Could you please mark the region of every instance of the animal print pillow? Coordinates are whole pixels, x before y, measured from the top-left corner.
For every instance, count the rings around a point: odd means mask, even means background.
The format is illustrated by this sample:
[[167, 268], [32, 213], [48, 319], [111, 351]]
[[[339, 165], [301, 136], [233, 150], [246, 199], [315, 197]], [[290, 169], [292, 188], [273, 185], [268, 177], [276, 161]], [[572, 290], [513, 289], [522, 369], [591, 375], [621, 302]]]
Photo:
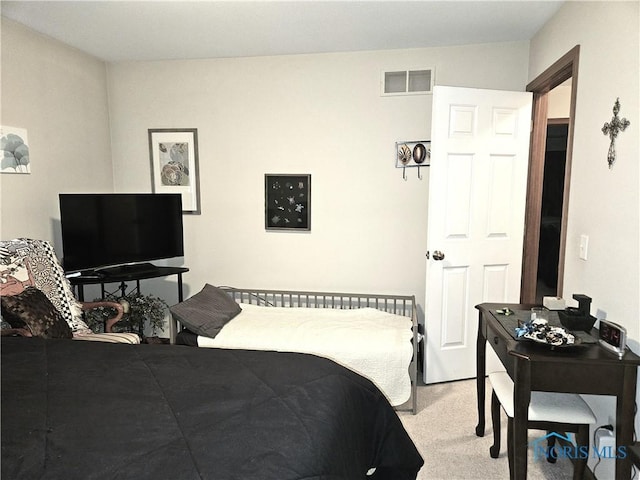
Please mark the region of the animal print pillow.
[[16, 295], [0, 297], [0, 301], [3, 320], [9, 323], [12, 328], [26, 328], [31, 331], [32, 335], [47, 338], [72, 338], [73, 334], [69, 326], [52, 303], [42, 291], [33, 287], [28, 287], [23, 292]]
[[[3, 295], [20, 293], [25, 287], [32, 286], [38, 288], [44, 293], [67, 323], [75, 334], [92, 333], [82, 318], [82, 308], [75, 298], [68, 280], [52, 246], [48, 241], [21, 238], [8, 241], [0, 241], [0, 290]], [[4, 288], [13, 290], [5, 293]]]

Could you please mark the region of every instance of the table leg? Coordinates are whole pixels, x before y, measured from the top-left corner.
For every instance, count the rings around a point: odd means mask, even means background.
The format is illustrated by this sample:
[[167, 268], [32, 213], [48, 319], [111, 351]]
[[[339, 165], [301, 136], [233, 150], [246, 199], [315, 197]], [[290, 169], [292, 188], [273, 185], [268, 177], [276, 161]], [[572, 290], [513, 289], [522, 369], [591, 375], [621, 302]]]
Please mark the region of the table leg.
[[476, 350], [477, 382], [477, 397], [478, 419], [478, 423], [476, 427], [476, 435], [480, 437], [484, 436], [485, 430], [485, 387], [486, 383], [485, 379], [486, 375], [486, 339], [483, 333], [483, 315], [480, 311], [478, 322], [478, 329]]
[[[169, 323], [169, 327], [170, 341], [171, 344], [175, 344], [179, 326], [176, 321], [170, 313]], [[183, 290], [183, 282], [182, 273], [177, 273], [178, 281], [178, 301], [179, 303], [184, 301]]]
[[[637, 368], [634, 366], [625, 367], [621, 391], [617, 394], [616, 411], [616, 445], [617, 449], [616, 453], [620, 453], [620, 447], [624, 445], [627, 449], [633, 442], [633, 429], [635, 412], [636, 382]], [[615, 478], [618, 480], [626, 480], [631, 478], [631, 461], [627, 451], [625, 455], [616, 455]]]
[[179, 302], [183, 302], [183, 284], [182, 273], [178, 273], [178, 300]]
[[513, 478], [521, 480], [525, 480], [527, 475], [528, 425], [528, 410], [530, 402], [531, 392], [530, 366], [528, 360], [516, 357], [515, 365], [514, 392], [513, 444], [511, 446], [513, 450]]

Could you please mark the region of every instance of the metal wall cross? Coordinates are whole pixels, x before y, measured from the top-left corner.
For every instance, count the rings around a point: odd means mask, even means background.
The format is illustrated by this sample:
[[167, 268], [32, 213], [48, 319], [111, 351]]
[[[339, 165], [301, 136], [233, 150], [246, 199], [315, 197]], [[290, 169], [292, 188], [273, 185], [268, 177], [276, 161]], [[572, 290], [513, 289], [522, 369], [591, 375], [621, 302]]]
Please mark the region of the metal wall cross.
[[603, 134], [610, 137], [611, 141], [607, 157], [609, 168], [611, 168], [616, 159], [615, 140], [619, 132], [623, 131], [630, 125], [630, 121], [625, 118], [619, 118], [618, 114], [620, 110], [620, 105], [619, 98], [617, 98], [613, 108], [614, 115], [610, 122], [605, 123], [602, 129]]

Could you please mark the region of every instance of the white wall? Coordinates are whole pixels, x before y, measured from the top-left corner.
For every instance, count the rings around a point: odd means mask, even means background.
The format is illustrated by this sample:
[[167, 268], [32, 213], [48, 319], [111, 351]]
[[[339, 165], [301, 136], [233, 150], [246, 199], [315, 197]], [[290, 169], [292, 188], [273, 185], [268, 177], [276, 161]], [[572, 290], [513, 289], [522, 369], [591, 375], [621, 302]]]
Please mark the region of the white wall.
[[0, 189], [2, 213], [0, 227], [0, 238], [31, 237], [52, 241], [61, 254], [58, 197], [59, 192], [98, 191], [111, 191], [113, 187], [105, 63], [35, 32], [2, 17], [1, 28], [1, 125], [26, 128], [28, 136], [32, 174], [26, 175], [0, 174]]
[[569, 118], [570, 114], [571, 92], [572, 92], [571, 85], [560, 85], [549, 91], [547, 119]]
[[[634, 351], [640, 353], [640, 233], [640, 169], [639, 164], [640, 100], [639, 95], [640, 73], [639, 2], [567, 2], [531, 42], [529, 80], [533, 79], [575, 45], [580, 45], [576, 112], [568, 222], [568, 230], [563, 297], [571, 299], [571, 293], [585, 293], [593, 298], [592, 310], [627, 328]], [[617, 160], [613, 168], [609, 170], [606, 159], [610, 140], [601, 131], [603, 124], [611, 120], [613, 104], [618, 96], [622, 105], [620, 116], [630, 120], [631, 126], [617, 138]], [[615, 409], [615, 403], [591, 397], [589, 402], [596, 408], [601, 424], [608, 423]], [[580, 234], [589, 234], [588, 261], [578, 259]], [[640, 420], [636, 417], [636, 431], [640, 431]]]
[[[446, 48], [190, 61], [120, 63], [109, 65], [109, 89], [115, 183], [117, 191], [150, 191], [150, 168], [147, 138], [147, 128], [198, 128], [202, 215], [185, 217], [186, 256], [183, 263], [192, 269], [184, 278], [190, 295], [207, 283], [250, 287], [415, 294], [421, 306], [424, 302], [428, 180], [428, 168], [420, 169], [424, 179], [418, 180], [415, 168], [407, 172], [408, 180], [404, 182], [401, 169], [395, 169], [395, 141], [429, 138], [432, 96], [380, 97], [381, 70], [433, 66], [438, 84], [520, 90], [526, 85], [528, 46], [526, 42]], [[266, 232], [264, 226], [264, 173], [310, 173], [312, 177], [311, 233]]]
[[[150, 191], [150, 166], [147, 141], [147, 128], [194, 127], [199, 129], [202, 202], [202, 216], [185, 216], [186, 256], [183, 263], [192, 269], [185, 277], [186, 296], [198, 291], [206, 282], [254, 287], [339, 290], [415, 294], [423, 306], [427, 211], [428, 168], [422, 168], [423, 181], [411, 170], [405, 182], [395, 164], [394, 142], [429, 137], [431, 96], [382, 98], [379, 94], [380, 72], [385, 69], [435, 67], [437, 84], [523, 90], [526, 83], [528, 46], [526, 42], [442, 48], [258, 58], [117, 64], [105, 67], [103, 62], [4, 18], [2, 22], [2, 93], [1, 124], [27, 128], [32, 162], [31, 175], [0, 175], [2, 209], [1, 238], [25, 236], [50, 240], [61, 255], [57, 193], [63, 192]], [[263, 215], [263, 177], [265, 173], [312, 173], [312, 231], [308, 233], [265, 233]], [[166, 297], [169, 303], [177, 301], [175, 278], [145, 282], [145, 291]], [[98, 294], [88, 289], [87, 298]]]

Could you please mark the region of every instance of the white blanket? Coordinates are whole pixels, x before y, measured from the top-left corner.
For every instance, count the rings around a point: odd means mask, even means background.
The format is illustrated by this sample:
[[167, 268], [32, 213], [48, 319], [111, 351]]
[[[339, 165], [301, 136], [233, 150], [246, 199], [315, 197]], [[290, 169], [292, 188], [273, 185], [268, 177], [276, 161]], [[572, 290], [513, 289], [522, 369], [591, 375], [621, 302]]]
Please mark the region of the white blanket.
[[408, 370], [412, 357], [412, 322], [410, 318], [381, 311], [373, 308], [345, 309], [266, 307], [240, 303], [242, 312], [224, 326], [215, 338], [198, 336], [198, 346], [203, 347], [257, 350], [265, 350], [314, 354], [330, 359], [356, 372], [372, 381], [387, 397], [393, 406], [400, 405], [410, 399], [411, 383]]

